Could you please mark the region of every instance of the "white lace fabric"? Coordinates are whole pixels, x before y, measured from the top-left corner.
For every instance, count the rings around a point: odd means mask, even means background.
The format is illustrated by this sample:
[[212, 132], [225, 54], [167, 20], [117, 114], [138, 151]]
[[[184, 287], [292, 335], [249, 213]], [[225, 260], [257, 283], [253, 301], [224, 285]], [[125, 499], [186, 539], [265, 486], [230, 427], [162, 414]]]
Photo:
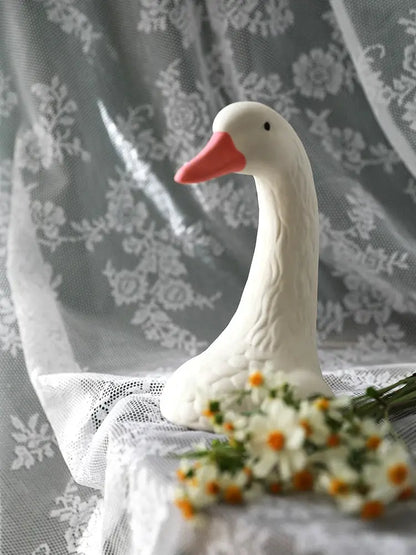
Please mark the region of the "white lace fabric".
[[[326, 1], [252, 0], [99, 2], [80, 0], [34, 0], [30, 3], [0, 1], [0, 346], [1, 352], [0, 553], [7, 555], [252, 554], [415, 553], [415, 501], [399, 505], [375, 526], [338, 514], [328, 500], [313, 496], [268, 497], [245, 508], [214, 507], [202, 527], [193, 531], [170, 502], [179, 455], [213, 435], [184, 429], [166, 422], [159, 413], [159, 395], [170, 372], [207, 346], [227, 324], [238, 303], [254, 248], [257, 208], [252, 179], [233, 175], [194, 187], [181, 187], [173, 182], [174, 171], [199, 150], [209, 137], [212, 119], [222, 106], [236, 100], [257, 100], [276, 108], [292, 123], [304, 143], [313, 165], [321, 220], [318, 327], [322, 367], [329, 383], [338, 394], [357, 394], [370, 385], [383, 386], [416, 371], [416, 249], [415, 245], [416, 55], [415, 11], [409, 0], [390, 2]], [[416, 419], [410, 413], [395, 423], [411, 449], [416, 452]]]

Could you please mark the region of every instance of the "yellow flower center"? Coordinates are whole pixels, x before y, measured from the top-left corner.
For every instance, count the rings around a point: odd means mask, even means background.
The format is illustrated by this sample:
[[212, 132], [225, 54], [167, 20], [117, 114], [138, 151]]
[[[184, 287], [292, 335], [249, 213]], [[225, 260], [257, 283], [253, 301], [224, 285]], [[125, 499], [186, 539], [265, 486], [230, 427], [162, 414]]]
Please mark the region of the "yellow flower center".
[[256, 372], [251, 373], [249, 377], [249, 382], [250, 386], [254, 387], [258, 387], [262, 385], [264, 382], [264, 378], [263, 374], [259, 371], [254, 371]]
[[243, 471], [250, 480], [252, 477], [252, 469], [248, 467], [244, 467], [243, 470]]
[[328, 410], [330, 403], [328, 399], [324, 398], [318, 398], [314, 403], [314, 404], [318, 410], [324, 411]]
[[232, 504], [241, 504], [243, 500], [241, 489], [236, 485], [231, 485], [227, 486], [224, 492], [224, 499], [227, 503]]
[[414, 495], [414, 489], [412, 486], [408, 486], [401, 491], [398, 497], [399, 500], [406, 500], [410, 498]]
[[390, 481], [395, 485], [399, 485], [403, 484], [406, 480], [408, 476], [408, 468], [404, 463], [399, 463], [388, 468], [388, 477]]
[[329, 487], [329, 493], [332, 495], [344, 495], [348, 493], [349, 491], [349, 487], [348, 485], [345, 481], [338, 479], [335, 478], [331, 480]]
[[334, 433], [334, 434], [329, 435], [326, 442], [328, 447], [335, 447], [339, 446], [340, 442], [340, 437], [339, 435]]
[[285, 438], [284, 434], [277, 430], [270, 432], [267, 439], [267, 443], [269, 447], [273, 450], [278, 451], [282, 450], [285, 444]]
[[366, 519], [372, 519], [380, 517], [384, 511], [384, 505], [380, 501], [374, 500], [373, 501], [369, 501], [364, 504], [361, 510], [361, 518]]
[[177, 477], [179, 481], [184, 481], [186, 478], [186, 474], [180, 469], [179, 468], [176, 472]]
[[281, 484], [277, 482], [274, 482], [269, 484], [269, 492], [275, 495], [281, 492]]
[[307, 491], [312, 489], [313, 485], [313, 476], [310, 471], [306, 470], [302, 470], [294, 474], [292, 479], [294, 488], [299, 491]]
[[381, 442], [381, 438], [379, 436], [375, 435], [368, 437], [367, 441], [366, 442], [366, 447], [371, 450], [376, 450], [379, 446]]
[[230, 432], [234, 431], [234, 425], [230, 422], [225, 422], [223, 426], [226, 431]]
[[177, 507], [181, 512], [183, 517], [188, 520], [192, 518], [193, 518], [194, 514], [195, 514], [194, 509], [192, 505], [188, 499], [175, 499], [175, 504]]
[[206, 483], [206, 490], [207, 494], [212, 495], [217, 495], [220, 489], [219, 484], [215, 481], [211, 481]]
[[310, 424], [307, 419], [304, 419], [300, 421], [300, 426], [304, 429], [305, 433], [305, 436], [310, 436], [313, 432], [312, 426]]

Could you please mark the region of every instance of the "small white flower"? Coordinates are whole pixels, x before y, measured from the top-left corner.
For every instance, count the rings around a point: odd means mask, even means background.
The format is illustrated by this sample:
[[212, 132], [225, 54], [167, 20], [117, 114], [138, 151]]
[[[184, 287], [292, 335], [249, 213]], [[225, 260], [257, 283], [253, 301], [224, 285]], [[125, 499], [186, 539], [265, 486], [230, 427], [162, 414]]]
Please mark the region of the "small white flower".
[[196, 508], [200, 508], [205, 507], [217, 501], [220, 491], [219, 472], [217, 466], [212, 463], [203, 463], [205, 464], [198, 465], [194, 472], [194, 476], [190, 478], [186, 481], [186, 487], [187, 495], [192, 504]]
[[374, 420], [370, 418], [365, 418], [359, 422], [359, 425], [361, 441], [365, 443], [366, 447], [370, 450], [377, 450], [382, 444], [383, 440], [388, 434], [391, 430], [391, 427], [389, 423], [385, 421], [379, 423]]
[[370, 488], [370, 498], [376, 498], [385, 503], [389, 503], [395, 499], [403, 489], [410, 485], [411, 477], [411, 470], [408, 450], [399, 442], [392, 443], [386, 440], [380, 446], [377, 453], [379, 459], [378, 464], [370, 464], [365, 467], [363, 471], [363, 475]]
[[263, 368], [259, 369], [261, 363], [250, 363], [250, 371], [247, 383], [247, 390], [250, 391], [250, 396], [252, 401], [255, 406], [260, 406], [263, 401], [270, 397], [270, 393], [277, 397], [282, 392], [284, 384], [289, 384], [288, 375], [279, 370], [276, 370], [274, 365], [271, 361], [267, 361]]
[[328, 471], [322, 474], [319, 481], [319, 486], [323, 488], [328, 493], [336, 497], [349, 495], [359, 479], [359, 474], [345, 461], [345, 457], [341, 457], [337, 456], [337, 457], [328, 458], [327, 463]]
[[248, 417], [244, 415], [237, 413], [233, 411], [225, 411], [223, 415], [223, 421], [221, 425], [214, 426], [214, 430], [219, 433], [223, 433], [229, 436], [234, 438], [239, 441], [245, 441], [247, 434], [247, 427]]
[[306, 455], [302, 448], [305, 436], [305, 432], [299, 421], [296, 410], [288, 406], [280, 399], [272, 399], [264, 407], [266, 414], [255, 414], [249, 420], [247, 428], [250, 433], [250, 437], [248, 441], [248, 447], [255, 461], [253, 468], [254, 476], [264, 478], [277, 463], [283, 480], [289, 479], [293, 472], [303, 468], [306, 459]]
[[328, 437], [331, 433], [325, 421], [324, 412], [318, 408], [308, 400], [304, 400], [300, 402], [299, 413], [299, 420], [301, 425], [305, 431], [305, 437], [317, 444], [322, 445], [326, 443]]
[[246, 498], [246, 487], [249, 483], [250, 477], [243, 469], [233, 474], [226, 472], [219, 475], [219, 483], [221, 490], [221, 497], [226, 503], [233, 504], [241, 504]]

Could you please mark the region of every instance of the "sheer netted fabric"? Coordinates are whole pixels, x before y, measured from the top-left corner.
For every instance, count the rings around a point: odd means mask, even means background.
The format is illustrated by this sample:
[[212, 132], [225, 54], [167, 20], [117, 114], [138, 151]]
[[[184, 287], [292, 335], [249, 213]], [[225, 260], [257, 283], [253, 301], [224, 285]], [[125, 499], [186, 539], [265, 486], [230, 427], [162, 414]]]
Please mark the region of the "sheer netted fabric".
[[[325, 376], [336, 393], [360, 393], [369, 385], [386, 385], [414, 372], [416, 356], [416, 179], [416, 12], [410, 0], [326, 2], [275, 0], [156, 1], [0, 0], [0, 345], [1, 349], [0, 552], [6, 555], [222, 553], [415, 553], [415, 502], [397, 506], [377, 527], [339, 515], [328, 501], [310, 496], [267, 498], [243, 509], [213, 508], [203, 529], [192, 530], [170, 503], [177, 457], [198, 442], [210, 442], [212, 434], [192, 431], [167, 423], [159, 413], [159, 395], [169, 374], [185, 360], [203, 350], [225, 327], [238, 304], [253, 252], [257, 222], [256, 195], [252, 178], [232, 175], [191, 188], [174, 184], [173, 172], [197, 152], [210, 136], [212, 120], [221, 107], [236, 100], [256, 100], [272, 106], [290, 121], [304, 143], [313, 165], [321, 222], [318, 322], [320, 355]], [[416, 420], [410, 413], [397, 422], [397, 428], [412, 449], [416, 451]]]

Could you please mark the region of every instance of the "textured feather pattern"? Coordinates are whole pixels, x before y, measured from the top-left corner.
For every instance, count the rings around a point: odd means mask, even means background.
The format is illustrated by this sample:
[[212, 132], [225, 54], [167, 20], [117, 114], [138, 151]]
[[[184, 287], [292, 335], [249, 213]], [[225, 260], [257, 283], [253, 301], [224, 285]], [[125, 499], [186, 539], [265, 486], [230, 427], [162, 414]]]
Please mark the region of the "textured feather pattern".
[[319, 228], [317, 200], [309, 161], [302, 144], [293, 129], [284, 121], [281, 130], [282, 134], [277, 144], [280, 162], [272, 160], [271, 165], [255, 177], [259, 206], [259, 225], [255, 249], [249, 275], [237, 310], [227, 327], [206, 351], [183, 364], [168, 381], [161, 400], [162, 414], [170, 420], [193, 428], [210, 429], [210, 425], [201, 415], [207, 399], [226, 398], [232, 403], [232, 392], [244, 387], [250, 371], [267, 367], [287, 372], [301, 396], [316, 393], [332, 394], [321, 375], [316, 348], [316, 318]]

